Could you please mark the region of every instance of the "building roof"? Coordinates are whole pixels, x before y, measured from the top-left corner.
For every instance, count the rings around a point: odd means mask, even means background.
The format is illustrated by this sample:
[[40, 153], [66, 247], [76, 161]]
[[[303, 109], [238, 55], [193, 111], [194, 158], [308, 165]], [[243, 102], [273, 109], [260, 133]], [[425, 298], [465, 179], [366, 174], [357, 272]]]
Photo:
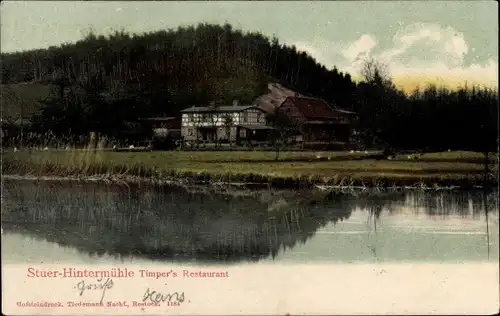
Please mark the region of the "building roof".
[[146, 122], [160, 122], [158, 123], [163, 124], [167, 127], [165, 128], [174, 129], [180, 129], [181, 127], [181, 118], [179, 117], [153, 117], [149, 118], [145, 118], [139, 120], [141, 121]]
[[279, 83], [271, 82], [268, 85], [268, 92], [262, 95], [255, 100], [254, 103], [266, 112], [273, 112], [276, 108], [280, 106], [287, 97], [293, 96], [297, 96], [302, 97], [302, 95], [297, 92], [285, 87]]
[[336, 107], [334, 107], [337, 112], [338, 110], [338, 112], [350, 115], [355, 115], [358, 113], [351, 111], [346, 110]]
[[265, 125], [253, 124], [238, 124], [234, 125], [237, 126], [250, 130], [273, 130], [274, 128], [270, 126]]
[[176, 119], [176, 117], [152, 117], [150, 118], [145, 118], [139, 119], [142, 121], [170, 121]]
[[231, 106], [220, 106], [212, 107], [214, 106], [201, 107], [193, 106], [189, 108], [185, 109], [180, 112], [184, 113], [200, 113], [217, 112], [221, 113], [226, 112], [239, 112], [252, 108], [259, 109], [261, 109], [254, 105], [233, 105]]
[[293, 103], [306, 119], [338, 119], [350, 114], [355, 114], [354, 112], [343, 110], [337, 107], [333, 107], [325, 101], [321, 99], [312, 98], [304, 97], [291, 96], [286, 98], [285, 102], [289, 101]]

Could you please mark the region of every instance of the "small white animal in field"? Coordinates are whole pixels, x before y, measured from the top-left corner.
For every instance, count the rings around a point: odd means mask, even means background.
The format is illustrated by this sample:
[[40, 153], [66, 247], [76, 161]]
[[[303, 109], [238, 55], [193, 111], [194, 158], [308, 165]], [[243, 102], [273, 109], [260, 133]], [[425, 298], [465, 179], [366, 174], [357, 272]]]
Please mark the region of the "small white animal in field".
[[18, 151], [16, 147], [14, 147], [14, 152], [17, 152]]
[[113, 145], [113, 149], [116, 149], [118, 147], [115, 145]]
[[365, 150], [364, 153], [367, 154], [368, 154], [368, 151]]
[[46, 147], [45, 146], [44, 151], [48, 151], [48, 149], [50, 148]]
[[448, 149], [448, 152], [451, 152], [451, 149]]
[[134, 147], [134, 145], [131, 145], [130, 144], [129, 149], [133, 149]]
[[394, 158], [392, 156], [388, 156], [387, 158], [388, 160], [392, 160]]
[[354, 153], [354, 150], [350, 150], [350, 153]]
[[69, 151], [71, 149], [70, 146], [66, 146], [65, 149], [67, 151]]
[[316, 158], [319, 159], [322, 157], [320, 155], [316, 155]]

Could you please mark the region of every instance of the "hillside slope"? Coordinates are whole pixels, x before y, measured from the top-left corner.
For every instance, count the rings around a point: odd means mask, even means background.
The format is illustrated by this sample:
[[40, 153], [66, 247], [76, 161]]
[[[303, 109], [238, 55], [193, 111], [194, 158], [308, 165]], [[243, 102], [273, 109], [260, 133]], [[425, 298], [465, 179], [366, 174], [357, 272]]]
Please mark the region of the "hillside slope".
[[281, 105], [286, 98], [292, 96], [303, 96], [303, 95], [289, 88], [284, 87], [281, 83], [271, 82], [268, 85], [268, 92], [258, 97], [253, 103], [258, 106], [267, 112], [270, 112], [278, 106]]
[[[428, 87], [409, 96], [395, 88], [389, 76], [381, 76], [377, 69], [377, 63], [367, 64], [375, 67], [372, 75], [356, 85], [349, 75], [317, 63], [311, 56], [291, 46], [280, 44], [277, 38], [269, 39], [261, 34], [236, 30], [229, 25], [200, 24], [200, 25], [133, 35], [119, 32], [106, 36], [91, 34], [76, 43], [36, 50], [1, 55], [2, 106], [6, 116], [13, 118], [30, 115], [38, 111], [41, 98], [48, 94], [44, 109], [32, 128], [39, 131], [51, 131], [57, 135], [87, 135], [90, 130], [114, 137], [120, 131], [130, 131], [124, 123], [139, 118], [159, 115], [178, 116], [181, 110], [194, 105], [203, 105], [213, 101], [230, 102], [236, 98], [242, 103], [256, 102], [263, 108], [269, 110], [297, 91], [304, 95], [317, 97], [346, 110], [353, 110], [359, 114], [356, 129], [369, 131], [370, 137], [380, 139], [394, 147], [403, 148], [447, 149], [492, 151], [498, 149], [498, 90], [476, 87], [454, 91], [437, 87]], [[45, 83], [52, 83], [54, 88], [50, 89]], [[32, 84], [20, 84], [24, 82], [37, 82]]]
[[0, 97], [2, 108], [2, 119], [9, 122], [18, 122], [21, 118], [29, 120], [32, 116], [39, 113], [42, 106], [40, 100], [48, 97], [51, 89], [50, 85], [39, 83], [28, 82], [26, 83], [6, 84], [0, 86]]
[[[243, 102], [251, 102], [267, 91], [269, 82], [279, 82], [341, 106], [353, 104], [356, 88], [349, 75], [335, 70], [328, 70], [307, 54], [292, 47], [280, 44], [277, 38], [270, 39], [258, 33], [244, 33], [227, 25], [200, 24], [195, 27], [181, 27], [175, 30], [165, 30], [139, 35], [133, 35], [118, 32], [107, 37], [90, 34], [84, 39], [75, 43], [44, 49], [2, 55], [1, 79], [3, 84], [15, 84], [23, 82], [52, 82], [56, 80], [65, 80], [72, 84], [78, 83], [101, 90], [119, 97], [141, 94], [153, 104], [154, 111], [175, 114], [193, 104], [219, 100], [229, 101], [236, 98]], [[29, 91], [30, 95], [44, 95], [34, 91]], [[13, 105], [19, 102], [10, 101]]]
[[[39, 114], [43, 106], [40, 101], [49, 97], [51, 93], [52, 88], [50, 84], [46, 84], [29, 82], [27, 83], [22, 83], [2, 85], [0, 90], [2, 103], [2, 117], [5, 121], [18, 123], [22, 116], [24, 120], [30, 120], [34, 115]], [[272, 81], [267, 84], [267, 91], [262, 90], [263, 93], [259, 96], [251, 103], [258, 106], [267, 112], [271, 112], [275, 107], [280, 105], [288, 96], [305, 96], [294, 90], [285, 87], [279, 83]], [[243, 87], [235, 87], [235, 98], [240, 94], [237, 89], [244, 90], [244, 84], [253, 84], [244, 81]]]

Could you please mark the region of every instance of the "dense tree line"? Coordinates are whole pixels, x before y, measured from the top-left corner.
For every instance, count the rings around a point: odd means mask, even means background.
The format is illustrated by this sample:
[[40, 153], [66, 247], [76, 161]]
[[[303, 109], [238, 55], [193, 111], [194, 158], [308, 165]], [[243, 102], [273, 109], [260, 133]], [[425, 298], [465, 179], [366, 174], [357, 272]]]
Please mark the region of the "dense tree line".
[[51, 84], [54, 92], [41, 102], [45, 105], [40, 114], [33, 121], [33, 127], [41, 131], [49, 130], [58, 135], [70, 135], [77, 137], [92, 131], [115, 137], [123, 136], [123, 131], [131, 131], [125, 123], [141, 117], [165, 115], [179, 115], [179, 111], [194, 104], [206, 104], [215, 100], [229, 102], [237, 98], [243, 103], [251, 102], [266, 91], [268, 81], [277, 81], [303, 94], [319, 97], [346, 109], [359, 113], [358, 128], [369, 143], [373, 141], [395, 148], [419, 148], [431, 150], [453, 149], [492, 150], [497, 149], [498, 92], [478, 87], [454, 91], [433, 87], [407, 95], [396, 89], [382, 66], [369, 60], [362, 72], [366, 80], [357, 84], [351, 80], [351, 76], [335, 69], [329, 70], [307, 54], [291, 46], [280, 44], [277, 38], [270, 39], [258, 33], [244, 33], [227, 25], [200, 24], [196, 26], [153, 32], [140, 35], [117, 32], [108, 36], [91, 34], [76, 43], [18, 53], [2, 54], [1, 73], [2, 84], [34, 81]]
[[[350, 107], [355, 86], [348, 74], [344, 74], [334, 69], [330, 71], [318, 63], [306, 53], [300, 52], [295, 48], [280, 44], [276, 38], [270, 39], [258, 33], [243, 33], [238, 30], [233, 30], [229, 24], [223, 25], [200, 24], [196, 27], [181, 27], [176, 30], [159, 31], [140, 35], [132, 35], [122, 32], [117, 32], [107, 37], [90, 34], [84, 39], [74, 44], [67, 44], [47, 49], [2, 55], [2, 83], [24, 82], [33, 80], [50, 82], [62, 75], [71, 80], [86, 80], [99, 74], [111, 90], [127, 88], [139, 90], [146, 87], [157, 92], [161, 87], [165, 88], [176, 102], [164, 110], [175, 112], [186, 105], [199, 102], [203, 103], [215, 98], [223, 100], [238, 97], [244, 102], [250, 102], [266, 88], [268, 79], [273, 78], [314, 95], [320, 95], [331, 101]], [[147, 86], [153, 81], [157, 87]]]
[[383, 144], [400, 149], [418, 149], [431, 151], [454, 150], [469, 150], [487, 152], [494, 152], [498, 150], [498, 91], [490, 88], [474, 86], [470, 87], [465, 86], [455, 90], [433, 85], [428, 86], [424, 89], [417, 89], [408, 95], [396, 89], [384, 67], [375, 61], [369, 59], [362, 70], [365, 80], [358, 85], [358, 101], [355, 109], [361, 114], [358, 124], [368, 132], [366, 139], [381, 140]]

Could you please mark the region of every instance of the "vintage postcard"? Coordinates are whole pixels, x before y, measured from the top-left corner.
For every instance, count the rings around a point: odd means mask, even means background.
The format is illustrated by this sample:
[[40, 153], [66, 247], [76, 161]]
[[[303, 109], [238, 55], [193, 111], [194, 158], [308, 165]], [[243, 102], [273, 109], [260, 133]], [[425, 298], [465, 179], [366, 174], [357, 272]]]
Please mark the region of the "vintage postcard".
[[497, 314], [499, 310], [498, 87], [498, 3], [494, 1], [84, 1], [3, 1], [1, 5], [1, 208], [2, 312], [7, 315], [354, 315]]

